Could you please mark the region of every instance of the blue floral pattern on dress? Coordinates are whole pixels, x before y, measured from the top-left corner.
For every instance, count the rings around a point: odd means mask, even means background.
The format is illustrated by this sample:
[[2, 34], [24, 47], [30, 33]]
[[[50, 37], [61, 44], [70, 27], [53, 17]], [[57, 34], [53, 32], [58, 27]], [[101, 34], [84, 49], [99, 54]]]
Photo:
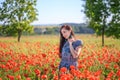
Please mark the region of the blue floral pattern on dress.
[[[71, 52], [70, 51], [69, 42], [67, 40], [62, 49], [62, 56], [61, 61], [59, 67], [59, 69], [63, 67], [67, 67], [65, 68], [70, 69], [70, 65], [74, 65], [77, 69], [78, 61], [77, 62], [78, 58], [73, 58]], [[76, 47], [84, 45], [83, 44], [81, 40], [77, 40], [73, 42], [72, 45], [75, 50], [76, 48]]]

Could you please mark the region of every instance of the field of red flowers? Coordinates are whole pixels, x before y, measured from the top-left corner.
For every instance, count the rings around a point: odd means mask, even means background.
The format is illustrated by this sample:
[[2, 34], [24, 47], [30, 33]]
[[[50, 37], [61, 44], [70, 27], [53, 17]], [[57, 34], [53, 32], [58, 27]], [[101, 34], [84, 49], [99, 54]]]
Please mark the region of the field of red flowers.
[[60, 70], [61, 73], [59, 77], [58, 77], [58, 73], [58, 68], [60, 60], [58, 56], [58, 52], [59, 40], [57, 36], [48, 36], [50, 37], [36, 36], [38, 37], [26, 38], [24, 36], [23, 41], [19, 42], [21, 43], [16, 42], [14, 38], [1, 38], [0, 41], [0, 80], [58, 80], [58, 79], [61, 80], [120, 80], [120, 47], [119, 49], [116, 43], [120, 44], [116, 40], [112, 39], [112, 40], [108, 38], [107, 41], [108, 42], [109, 42], [107, 46], [103, 47], [100, 46], [100, 38], [92, 37], [93, 36], [80, 37], [83, 41], [84, 43], [84, 45], [80, 54], [79, 61], [78, 70], [76, 70], [75, 71], [74, 66], [71, 65], [71, 70], [68, 72], [65, 67]]

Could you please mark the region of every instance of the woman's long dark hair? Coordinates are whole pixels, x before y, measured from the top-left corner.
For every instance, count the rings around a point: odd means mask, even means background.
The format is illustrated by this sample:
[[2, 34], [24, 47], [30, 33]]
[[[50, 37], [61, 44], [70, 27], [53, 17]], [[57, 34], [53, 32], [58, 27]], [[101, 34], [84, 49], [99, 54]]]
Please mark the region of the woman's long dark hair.
[[60, 29], [60, 38], [59, 51], [59, 57], [61, 58], [62, 57], [61, 52], [62, 54], [62, 49], [66, 41], [66, 40], [63, 36], [61, 32], [61, 31], [64, 27], [65, 29], [71, 31], [71, 36], [75, 38], [75, 36], [71, 26], [67, 25], [62, 25]]

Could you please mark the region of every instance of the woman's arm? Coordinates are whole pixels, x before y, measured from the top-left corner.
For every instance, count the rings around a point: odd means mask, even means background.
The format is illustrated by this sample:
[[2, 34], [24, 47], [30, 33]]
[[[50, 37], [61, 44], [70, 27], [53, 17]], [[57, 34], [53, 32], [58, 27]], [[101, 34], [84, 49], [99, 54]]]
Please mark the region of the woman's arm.
[[72, 45], [72, 42], [70, 42], [70, 50], [73, 57], [73, 58], [77, 58], [79, 55], [81, 51], [81, 46], [79, 46], [74, 49]]

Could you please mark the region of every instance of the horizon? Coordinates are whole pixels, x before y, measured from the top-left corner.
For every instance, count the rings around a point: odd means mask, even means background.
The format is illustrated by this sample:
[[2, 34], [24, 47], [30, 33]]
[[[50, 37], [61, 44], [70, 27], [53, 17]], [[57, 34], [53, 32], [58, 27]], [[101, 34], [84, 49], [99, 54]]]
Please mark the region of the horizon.
[[33, 25], [54, 25], [67, 24], [86, 24], [84, 23], [71, 22], [65, 22], [63, 23], [51, 23], [39, 24], [30, 24]]

